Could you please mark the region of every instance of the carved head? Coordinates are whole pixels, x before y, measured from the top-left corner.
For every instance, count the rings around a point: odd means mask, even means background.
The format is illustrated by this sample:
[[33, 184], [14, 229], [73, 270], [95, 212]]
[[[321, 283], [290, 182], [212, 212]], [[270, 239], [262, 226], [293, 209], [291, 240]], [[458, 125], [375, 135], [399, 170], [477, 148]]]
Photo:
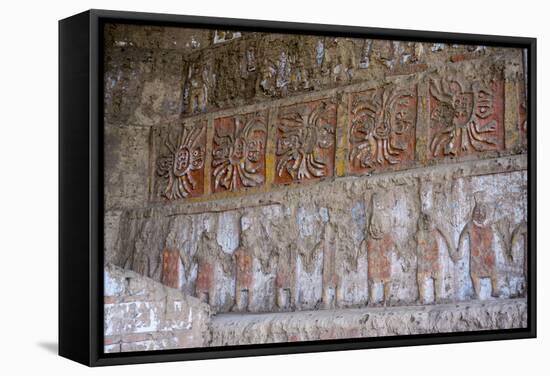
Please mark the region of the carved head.
[[483, 203], [476, 203], [474, 207], [472, 215], [472, 219], [476, 224], [480, 225], [484, 225], [488, 219], [488, 208], [487, 204]]
[[383, 237], [385, 233], [385, 230], [381, 220], [380, 219], [373, 216], [369, 225], [368, 232], [369, 236], [375, 239], [379, 239]]
[[427, 212], [422, 212], [419, 217], [418, 222], [418, 230], [421, 231], [431, 231], [435, 229], [435, 224], [430, 214], [426, 213]]
[[472, 219], [475, 224], [480, 225], [485, 225], [489, 219], [490, 213], [490, 209], [488, 205], [485, 200], [485, 196], [483, 192], [475, 192], [474, 195], [475, 203], [472, 214]]

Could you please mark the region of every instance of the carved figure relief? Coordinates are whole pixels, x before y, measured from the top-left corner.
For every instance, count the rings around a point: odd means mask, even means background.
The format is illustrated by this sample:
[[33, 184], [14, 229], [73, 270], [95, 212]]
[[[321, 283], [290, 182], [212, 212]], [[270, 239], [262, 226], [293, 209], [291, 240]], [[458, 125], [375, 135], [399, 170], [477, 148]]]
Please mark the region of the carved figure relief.
[[372, 45], [373, 41], [369, 39], [365, 39], [361, 48], [360, 58], [359, 65], [358, 65], [360, 69], [365, 69], [369, 67], [370, 65], [370, 58], [372, 49]]
[[275, 183], [310, 180], [333, 175], [335, 140], [336, 114], [336, 106], [327, 99], [318, 101], [289, 106], [281, 108], [277, 121], [276, 170]]
[[337, 300], [338, 276], [336, 269], [336, 254], [338, 247], [336, 241], [332, 224], [328, 223], [325, 228], [324, 233], [323, 268], [323, 293], [322, 300], [325, 308], [334, 308]]
[[384, 65], [388, 69], [393, 70], [404, 64], [417, 63], [420, 61], [423, 55], [423, 47], [421, 43], [406, 42], [398, 41], [376, 40], [366, 39], [362, 43], [358, 67], [361, 69], [369, 68], [374, 61]]
[[232, 274], [233, 268], [232, 256], [223, 252], [216, 240], [215, 233], [206, 229], [201, 236], [197, 252], [195, 256], [198, 264], [198, 270], [196, 282], [196, 295], [201, 301], [215, 306], [217, 300], [216, 271], [217, 267], [221, 266], [222, 272], [228, 275]]
[[487, 83], [479, 81], [470, 82], [466, 80], [457, 78], [434, 79], [430, 83], [430, 124], [429, 131], [430, 135], [429, 154], [431, 158], [447, 156], [456, 156], [494, 150], [503, 149], [503, 86], [501, 81], [494, 81]]
[[[383, 210], [377, 207], [377, 200], [373, 194], [371, 200], [372, 204], [371, 206], [372, 210], [367, 232], [367, 252], [368, 268], [369, 304], [376, 304], [381, 302], [385, 305], [389, 302], [392, 280], [392, 256], [400, 253], [390, 231], [389, 218], [385, 216]], [[379, 296], [378, 291], [380, 287], [382, 291], [382, 297]]]
[[241, 37], [242, 36], [241, 32], [230, 30], [215, 30], [214, 32], [213, 43], [216, 44], [227, 42]]
[[276, 303], [279, 310], [287, 310], [291, 308], [293, 296], [292, 295], [292, 286], [293, 286], [295, 262], [294, 253], [291, 246], [286, 247], [288, 248], [278, 251], [277, 268], [275, 280], [276, 298]]
[[[277, 222], [266, 213], [273, 213], [272, 208], [268, 209], [264, 208], [261, 215], [265, 215], [265, 221], [258, 221], [256, 216], [250, 216], [251, 212], [245, 212], [241, 217], [241, 231], [239, 247], [233, 255], [236, 268], [235, 299], [236, 300], [234, 310], [241, 312], [246, 311], [271, 311], [277, 299], [275, 293], [266, 295], [266, 291], [274, 292], [277, 265], [280, 254], [277, 241], [280, 237], [278, 233]], [[284, 269], [291, 270], [291, 264], [285, 264]]]
[[350, 148], [349, 159], [351, 172], [358, 172], [379, 169], [399, 164], [414, 158], [416, 118], [416, 105], [417, 101], [416, 88], [408, 89], [401, 89], [394, 86], [383, 88], [373, 89], [360, 93], [353, 94], [350, 117], [350, 128], [349, 132]]
[[385, 304], [389, 300], [391, 285], [391, 255], [395, 250], [395, 245], [390, 234], [386, 232], [379, 223], [373, 220], [369, 226], [367, 243], [368, 255], [368, 273], [370, 289], [369, 301], [373, 303], [377, 303], [379, 299], [376, 295], [375, 290], [375, 283], [381, 283], [383, 290], [383, 301]]
[[246, 51], [246, 69], [248, 72], [252, 72], [256, 71], [256, 62], [255, 51], [254, 47], [250, 46], [249, 46]]
[[528, 239], [527, 222], [523, 221], [516, 225], [510, 233], [510, 230], [512, 226], [507, 218], [499, 223], [498, 224], [498, 233], [504, 245], [505, 252], [509, 266], [508, 270], [517, 275], [521, 276], [523, 280], [518, 289], [514, 291], [514, 295], [522, 295], [526, 293], [528, 262]]
[[247, 249], [240, 247], [234, 253], [236, 268], [236, 286], [235, 297], [236, 301], [235, 310], [240, 312], [247, 311], [250, 302], [252, 298], [253, 290], [253, 269], [252, 271], [253, 258], [251, 253]]
[[491, 295], [498, 298], [498, 273], [496, 261], [496, 256], [493, 239], [494, 237], [494, 232], [490, 223], [490, 206], [484, 201], [482, 192], [476, 192], [475, 196], [475, 204], [472, 213], [471, 219], [464, 227], [460, 235], [458, 245], [458, 252], [461, 258], [464, 252], [462, 245], [468, 239], [469, 243], [470, 255], [469, 263], [470, 269], [470, 275], [473, 285], [476, 298], [481, 298], [481, 279], [486, 278], [490, 278], [491, 282]]
[[183, 124], [180, 129], [174, 130], [168, 130], [165, 135], [162, 147], [166, 153], [157, 159], [156, 170], [157, 175], [164, 179], [164, 188], [161, 196], [168, 200], [174, 200], [197, 196], [203, 193], [204, 164], [206, 135], [205, 128], [206, 122], [202, 121], [198, 121], [191, 125]]
[[266, 95], [273, 96], [286, 96], [288, 92], [291, 76], [291, 64], [289, 56], [286, 50], [283, 48], [275, 59], [267, 59], [264, 61], [262, 73], [262, 78], [260, 82], [260, 86]]
[[180, 268], [180, 252], [176, 249], [164, 249], [162, 253], [162, 272], [161, 281], [163, 284], [172, 288], [180, 288], [180, 273], [182, 272]]
[[442, 285], [442, 267], [440, 257], [440, 239], [444, 241], [449, 255], [454, 262], [457, 258], [454, 252], [454, 247], [450, 239], [449, 235], [436, 224], [430, 214], [423, 212], [419, 215], [418, 224], [418, 229], [415, 236], [417, 244], [417, 280], [419, 291], [419, 298], [422, 303], [428, 303], [428, 295], [426, 289], [426, 282], [432, 282], [434, 290], [434, 301], [438, 301], [443, 296]]
[[188, 114], [203, 112], [207, 111], [207, 106], [211, 96], [212, 83], [213, 72], [211, 60], [207, 60], [201, 64], [195, 61], [190, 61], [185, 71], [185, 79], [183, 89], [183, 105], [182, 112]]
[[215, 119], [214, 129], [212, 172], [212, 191], [217, 192], [226, 190], [233, 191], [243, 188], [255, 187], [263, 184], [265, 179], [265, 150], [267, 133], [265, 117], [265, 113], [247, 115]]
[[[523, 221], [513, 230], [510, 245], [512, 249], [517, 242], [523, 241], [523, 269], [524, 285], [523, 292], [525, 295], [527, 288], [528, 280], [528, 264], [529, 260], [528, 249], [528, 229], [527, 222]], [[514, 254], [511, 251], [510, 254]], [[513, 261], [517, 263], [514, 259]]]

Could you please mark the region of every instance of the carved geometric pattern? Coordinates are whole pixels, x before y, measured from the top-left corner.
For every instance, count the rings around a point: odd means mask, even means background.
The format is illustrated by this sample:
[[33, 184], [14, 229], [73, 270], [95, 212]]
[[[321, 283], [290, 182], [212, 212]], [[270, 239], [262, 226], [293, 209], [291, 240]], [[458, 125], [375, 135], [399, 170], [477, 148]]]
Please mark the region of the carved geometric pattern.
[[335, 148], [336, 105], [328, 100], [319, 100], [280, 108], [277, 123], [276, 163], [275, 170], [275, 183], [280, 184], [312, 180], [333, 175]]
[[261, 186], [265, 180], [265, 156], [267, 132], [265, 111], [244, 115], [240, 115], [215, 119], [212, 159], [212, 192], [235, 191], [245, 188]]
[[417, 115], [417, 99], [416, 88], [401, 89], [394, 86], [383, 88], [377, 88], [353, 94], [352, 99], [352, 104], [349, 116], [349, 137], [350, 143], [349, 162], [349, 169], [351, 173], [367, 171], [388, 169], [414, 158], [416, 121]]
[[430, 97], [429, 158], [466, 155], [481, 152], [502, 149], [504, 132], [503, 127], [503, 86], [501, 81], [493, 81], [489, 83], [483, 83], [479, 81], [469, 82], [462, 79], [455, 78], [451, 79], [443, 79], [431, 80], [429, 89]]
[[170, 130], [166, 133], [161, 146], [165, 153], [160, 156], [156, 162], [156, 172], [158, 176], [164, 179], [163, 192], [159, 195], [168, 200], [173, 200], [197, 196], [203, 194], [204, 176], [204, 164], [206, 140], [206, 121], [198, 121], [191, 125], [182, 124], [181, 128]]

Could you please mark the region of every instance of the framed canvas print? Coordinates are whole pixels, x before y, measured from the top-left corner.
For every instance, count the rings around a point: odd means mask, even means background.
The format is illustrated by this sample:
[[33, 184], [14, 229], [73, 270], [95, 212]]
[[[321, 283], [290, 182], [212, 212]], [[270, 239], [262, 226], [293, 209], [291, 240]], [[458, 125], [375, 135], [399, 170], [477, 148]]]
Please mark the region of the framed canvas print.
[[536, 40], [529, 38], [494, 36], [91, 10], [60, 21], [60, 197], [59, 354], [87, 365], [104, 365], [522, 338], [536, 336], [535, 136], [536, 130]]

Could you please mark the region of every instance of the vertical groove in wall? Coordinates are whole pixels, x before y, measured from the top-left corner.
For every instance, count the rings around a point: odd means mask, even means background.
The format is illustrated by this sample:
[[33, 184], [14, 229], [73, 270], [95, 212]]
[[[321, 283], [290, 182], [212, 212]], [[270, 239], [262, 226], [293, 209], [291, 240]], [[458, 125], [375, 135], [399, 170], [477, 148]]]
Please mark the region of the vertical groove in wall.
[[428, 157], [428, 145], [429, 107], [428, 99], [429, 95], [429, 87], [428, 80], [425, 79], [420, 81], [417, 85], [418, 98], [417, 105], [416, 133], [415, 152], [415, 156], [416, 162], [425, 163]]
[[348, 156], [349, 152], [348, 143], [348, 132], [349, 112], [351, 107], [350, 100], [350, 93], [339, 93], [336, 95], [341, 96], [338, 102], [337, 113], [336, 136], [335, 175], [337, 177], [345, 175], [348, 168]]
[[277, 144], [276, 146], [277, 123], [278, 107], [274, 107], [268, 110], [268, 121], [267, 128], [268, 132], [267, 136], [265, 156], [265, 170], [266, 174], [265, 185], [265, 190], [268, 191], [272, 188], [275, 177], [276, 170], [275, 166], [276, 160], [276, 152]]
[[211, 181], [212, 154], [212, 148], [214, 136], [214, 115], [210, 115], [207, 120], [206, 133], [206, 144], [204, 172], [204, 195], [208, 196], [208, 195], [212, 194]]
[[517, 109], [519, 108], [518, 93], [518, 81], [509, 77], [505, 77], [505, 104], [504, 106], [505, 114], [504, 118], [505, 122], [505, 148], [510, 149], [516, 147], [520, 136], [519, 136]]

